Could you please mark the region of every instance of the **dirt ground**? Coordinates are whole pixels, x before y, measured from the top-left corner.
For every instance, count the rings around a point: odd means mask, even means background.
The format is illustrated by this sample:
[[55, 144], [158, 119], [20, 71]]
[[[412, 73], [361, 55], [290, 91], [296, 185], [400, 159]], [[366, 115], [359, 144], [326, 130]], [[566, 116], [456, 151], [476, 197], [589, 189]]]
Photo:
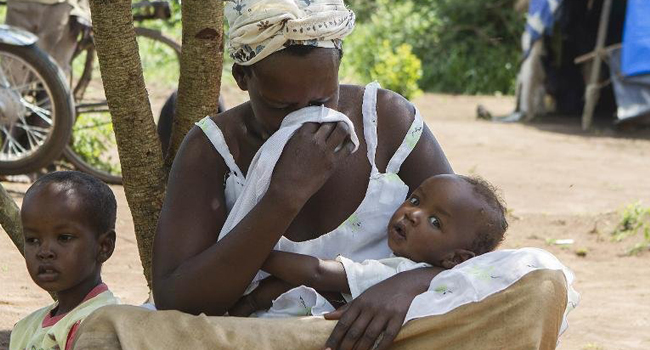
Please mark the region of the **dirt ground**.
[[[638, 256], [625, 256], [624, 251], [639, 241], [637, 236], [618, 243], [611, 241], [610, 234], [619, 219], [622, 207], [640, 200], [650, 206], [650, 131], [629, 133], [622, 136], [607, 128], [591, 133], [580, 132], [578, 121], [548, 121], [529, 124], [500, 124], [474, 120], [476, 105], [480, 103], [496, 114], [504, 114], [512, 110], [513, 102], [511, 97], [471, 97], [428, 94], [416, 99], [416, 103], [443, 147], [457, 173], [482, 175], [501, 188], [509, 207], [511, 225], [503, 248], [531, 246], [548, 249], [576, 273], [575, 287], [582, 297], [579, 307], [569, 315], [569, 329], [561, 338], [560, 350], [599, 350], [650, 349], [650, 251]], [[33, 310], [51, 302], [47, 293], [38, 289], [29, 277], [21, 257], [6, 235], [0, 233], [0, 349], [7, 348], [9, 332], [13, 324]], [[114, 186], [118, 201], [118, 240], [115, 254], [104, 267], [104, 280], [125, 303], [141, 303], [147, 298], [147, 289], [138, 257], [132, 222], [122, 187]], [[3, 183], [19, 203], [27, 184]], [[559, 246], [548, 243], [554, 239], [574, 239], [573, 245]], [[231, 106], [240, 98], [226, 92], [226, 99]], [[586, 256], [578, 257], [575, 250], [586, 250]]]

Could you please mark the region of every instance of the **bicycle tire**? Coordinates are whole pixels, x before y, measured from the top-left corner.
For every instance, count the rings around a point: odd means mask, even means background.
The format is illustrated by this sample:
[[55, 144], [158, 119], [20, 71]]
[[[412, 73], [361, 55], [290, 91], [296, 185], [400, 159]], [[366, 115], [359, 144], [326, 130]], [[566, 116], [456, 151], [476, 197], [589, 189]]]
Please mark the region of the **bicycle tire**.
[[[122, 174], [117, 174], [102, 169], [90, 163], [77, 153], [69, 143], [63, 150], [64, 156], [74, 167], [80, 171], [93, 175], [107, 183], [114, 184], [122, 184]], [[173, 50], [176, 56], [180, 70], [180, 59], [181, 47], [177, 42], [163, 34], [161, 31], [142, 27], [135, 27], [136, 37], [142, 37], [160, 43]], [[87, 55], [84, 64], [84, 74], [86, 75], [87, 69], [93, 69], [92, 64], [88, 65], [88, 60], [94, 59], [94, 56]], [[75, 89], [75, 95], [82, 96], [85, 91], [77, 91], [80, 89]], [[94, 53], [94, 47], [90, 46], [86, 51]], [[82, 90], [85, 90], [88, 84], [82, 81], [81, 84], [85, 84]]]
[[[45, 100], [35, 100], [40, 95], [34, 95], [34, 104], [30, 104], [31, 112], [30, 116], [24, 115], [22, 121], [26, 124], [23, 124], [24, 135], [29, 139], [26, 121], [33, 114], [45, 118], [38, 113], [46, 110], [42, 106], [51, 107], [51, 113], [48, 117], [51, 121], [51, 126], [47, 135], [37, 148], [26, 157], [14, 160], [0, 159], [0, 174], [7, 175], [23, 174], [33, 172], [47, 166], [60, 157], [71, 136], [72, 126], [74, 119], [74, 103], [67, 85], [67, 81], [62, 71], [52, 58], [35, 45], [22, 46], [0, 43], [0, 55], [9, 57], [13, 56], [21, 60], [23, 64], [31, 69], [40, 82], [35, 84], [42, 84], [50, 105], [43, 104]], [[25, 106], [28, 102], [22, 94], [19, 102]], [[10, 133], [4, 133], [5, 138], [10, 139]], [[29, 141], [30, 149], [33, 141]], [[33, 128], [42, 126], [31, 125]], [[38, 112], [32, 108], [39, 108]], [[7, 127], [3, 122], [3, 128]], [[29, 72], [25, 76], [29, 77]], [[5, 143], [3, 139], [3, 148]]]

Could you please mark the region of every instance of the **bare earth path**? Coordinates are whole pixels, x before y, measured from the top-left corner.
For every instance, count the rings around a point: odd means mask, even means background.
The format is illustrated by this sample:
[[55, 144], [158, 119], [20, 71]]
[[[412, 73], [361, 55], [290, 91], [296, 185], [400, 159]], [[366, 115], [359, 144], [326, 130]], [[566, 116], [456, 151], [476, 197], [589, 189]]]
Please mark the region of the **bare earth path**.
[[[577, 121], [562, 124], [549, 122], [529, 125], [513, 124], [498, 124], [474, 120], [474, 110], [479, 102], [496, 114], [505, 114], [513, 108], [512, 98], [425, 95], [415, 101], [447, 154], [457, 173], [482, 175], [502, 189], [511, 213], [511, 226], [503, 248], [534, 246], [550, 250], [575, 272], [577, 279], [575, 287], [582, 295], [580, 306], [569, 315], [569, 329], [561, 339], [560, 350], [650, 350], [650, 252], [634, 257], [623, 256], [624, 251], [639, 240], [634, 237], [616, 244], [610, 240], [610, 233], [620, 217], [618, 213], [623, 206], [641, 200], [647, 207], [650, 203], [650, 131], [620, 137], [608, 130], [587, 134], [580, 133]], [[7, 348], [8, 334], [14, 323], [31, 311], [51, 302], [48, 295], [37, 288], [29, 278], [22, 259], [4, 233], [0, 237], [0, 349]], [[139, 263], [131, 219], [121, 186], [114, 189], [118, 199], [118, 240], [116, 252], [104, 269], [104, 280], [125, 303], [141, 303], [147, 298], [147, 289]], [[3, 183], [19, 201], [28, 185]], [[549, 239], [573, 238], [575, 243], [567, 247], [546, 244]], [[576, 256], [575, 249], [587, 249], [586, 257]]]

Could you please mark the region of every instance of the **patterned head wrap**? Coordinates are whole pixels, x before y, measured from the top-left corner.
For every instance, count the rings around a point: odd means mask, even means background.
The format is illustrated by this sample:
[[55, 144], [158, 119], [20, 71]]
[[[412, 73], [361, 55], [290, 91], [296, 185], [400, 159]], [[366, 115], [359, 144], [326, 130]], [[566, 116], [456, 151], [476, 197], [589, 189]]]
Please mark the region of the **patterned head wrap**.
[[341, 40], [353, 31], [355, 20], [354, 12], [348, 9], [342, 0], [226, 0], [225, 13], [230, 26], [228, 48], [231, 56], [239, 65], [251, 65], [280, 50], [291, 45], [306, 45], [329, 48], [341, 48]]

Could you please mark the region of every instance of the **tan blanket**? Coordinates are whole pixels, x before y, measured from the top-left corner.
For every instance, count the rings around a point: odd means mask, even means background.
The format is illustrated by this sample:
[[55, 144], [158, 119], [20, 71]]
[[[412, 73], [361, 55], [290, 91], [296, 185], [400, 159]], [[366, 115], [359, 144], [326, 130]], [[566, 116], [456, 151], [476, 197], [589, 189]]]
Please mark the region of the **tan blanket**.
[[[74, 350], [117, 350], [192, 349], [230, 350], [247, 349], [274, 350], [321, 350], [336, 323], [317, 317], [270, 319], [195, 316], [175, 311], [152, 311], [132, 306], [108, 306], [97, 311], [85, 320], [78, 330]], [[441, 349], [450, 350], [555, 349], [562, 318], [567, 302], [565, 278], [561, 271], [538, 270], [528, 274], [507, 289], [491, 296], [482, 301], [462, 306], [444, 315], [427, 317], [408, 322], [402, 329], [390, 350], [430, 350]]]

